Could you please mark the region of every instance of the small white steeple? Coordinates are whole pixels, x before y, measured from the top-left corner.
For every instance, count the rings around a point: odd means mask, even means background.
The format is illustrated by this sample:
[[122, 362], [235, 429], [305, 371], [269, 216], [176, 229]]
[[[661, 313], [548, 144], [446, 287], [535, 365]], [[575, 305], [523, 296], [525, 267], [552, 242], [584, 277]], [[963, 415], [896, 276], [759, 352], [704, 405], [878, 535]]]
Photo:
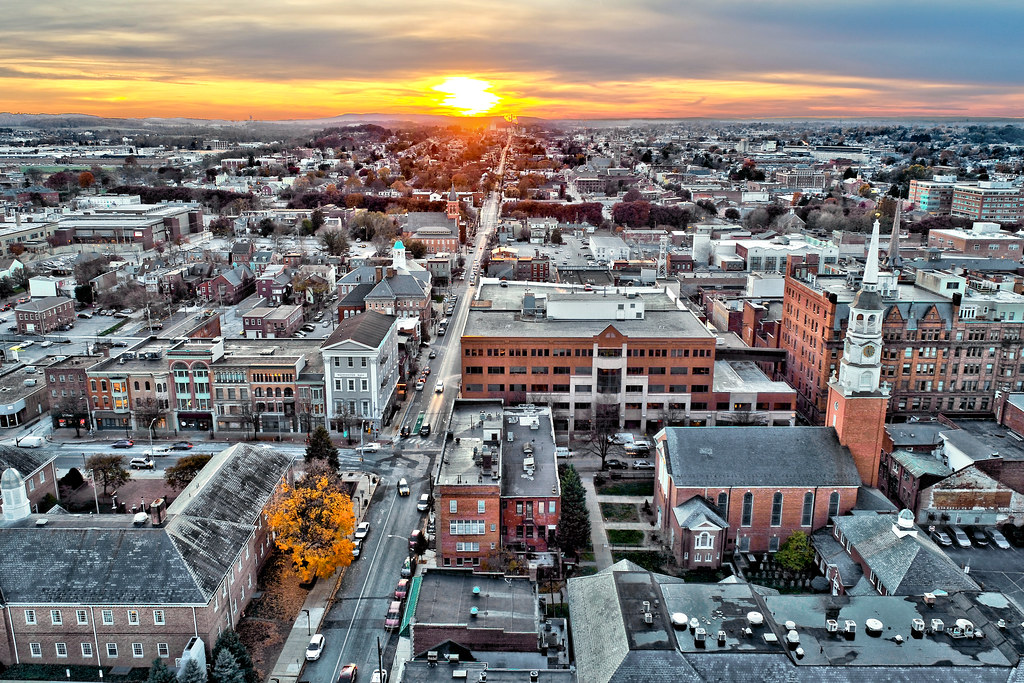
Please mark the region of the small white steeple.
[[406, 250], [402, 241], [398, 239], [394, 244], [392, 249], [393, 267], [396, 271], [407, 270], [406, 257]]
[[16, 521], [28, 517], [31, 513], [31, 508], [26, 494], [24, 481], [19, 471], [14, 468], [7, 468], [0, 479], [0, 493], [2, 493], [3, 509], [3, 517], [5, 521]]

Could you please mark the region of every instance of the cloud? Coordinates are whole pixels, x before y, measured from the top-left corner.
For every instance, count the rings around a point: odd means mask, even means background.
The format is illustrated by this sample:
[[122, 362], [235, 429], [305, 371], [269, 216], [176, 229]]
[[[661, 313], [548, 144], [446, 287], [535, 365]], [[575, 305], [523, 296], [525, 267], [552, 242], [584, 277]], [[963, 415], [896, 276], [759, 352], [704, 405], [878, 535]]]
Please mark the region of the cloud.
[[[772, 111], [778, 107], [811, 110], [810, 100], [828, 102], [830, 111], [885, 108], [892, 112], [930, 109], [1016, 114], [1022, 82], [1017, 34], [1024, 21], [1024, 4], [992, 0], [971, 3], [863, 0], [857, 4], [780, 0], [636, 0], [626, 3], [610, 0], [520, 0], [514, 4], [461, 0], [434, 3], [367, 0], [219, 3], [185, 0], [163, 3], [7, 0], [0, 30], [0, 72], [6, 99], [27, 107], [44, 80], [48, 94], [66, 92], [73, 102], [85, 83], [106, 83], [115, 96], [144, 96], [156, 107], [162, 91], [168, 102], [216, 111], [217, 107], [284, 111], [288, 87], [310, 99], [290, 102], [297, 110], [336, 113], [335, 107], [361, 111], [388, 105], [389, 93], [403, 93], [394, 106], [406, 112], [445, 76], [469, 76], [491, 81], [502, 98], [514, 93], [540, 115], [572, 111], [572, 116], [589, 116], [589, 109], [634, 108], [639, 113], [680, 108], [679, 114]], [[246, 98], [244, 91], [229, 84], [248, 84], [250, 91], [285, 99], [268, 103], [251, 95], [244, 103], [217, 97], [217, 90]], [[59, 98], [37, 102], [39, 110], [61, 103]], [[736, 87], [747, 92], [746, 104], [729, 91]], [[139, 82], [163, 84], [163, 90], [137, 87]], [[335, 93], [366, 100], [345, 103]]]

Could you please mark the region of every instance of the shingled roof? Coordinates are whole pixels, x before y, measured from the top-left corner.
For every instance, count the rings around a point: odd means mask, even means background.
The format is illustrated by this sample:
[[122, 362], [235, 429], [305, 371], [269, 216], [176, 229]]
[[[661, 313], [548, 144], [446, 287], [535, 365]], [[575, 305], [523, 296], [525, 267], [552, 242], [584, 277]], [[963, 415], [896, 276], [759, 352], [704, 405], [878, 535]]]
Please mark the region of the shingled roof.
[[669, 473], [675, 478], [677, 486], [696, 487], [768, 486], [774, 487], [859, 486], [861, 482], [851, 454], [839, 441], [834, 430], [829, 427], [717, 427], [671, 427], [665, 429], [665, 454]]
[[52, 460], [56, 458], [58, 454], [55, 449], [47, 447], [30, 449], [0, 444], [0, 472], [9, 468], [13, 467], [25, 478]]
[[132, 515], [32, 515], [19, 521], [0, 523], [0, 592], [7, 603], [208, 604], [258, 524], [260, 515], [291, 465], [291, 456], [266, 447], [237, 444], [217, 454], [168, 509], [164, 527], [134, 526]]
[[328, 348], [334, 345], [350, 340], [371, 348], [377, 348], [387, 335], [397, 317], [373, 311], [367, 311], [341, 321], [336, 329], [323, 343], [322, 348]]

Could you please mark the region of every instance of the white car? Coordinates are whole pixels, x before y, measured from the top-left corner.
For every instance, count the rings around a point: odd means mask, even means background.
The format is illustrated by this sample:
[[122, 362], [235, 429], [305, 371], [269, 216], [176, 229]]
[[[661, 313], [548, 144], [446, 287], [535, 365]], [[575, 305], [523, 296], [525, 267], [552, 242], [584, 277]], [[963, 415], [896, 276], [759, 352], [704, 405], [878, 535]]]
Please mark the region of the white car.
[[316, 661], [321, 657], [325, 644], [325, 637], [321, 634], [318, 633], [313, 635], [307, 647], [305, 656], [307, 661]]
[[443, 393], [444, 389], [444, 382], [439, 380], [436, 384], [434, 389], [435, 393]]
[[357, 527], [354, 534], [354, 538], [357, 540], [361, 540], [366, 538], [370, 530], [370, 522], [361, 522]]
[[365, 444], [361, 448], [362, 453], [378, 453], [381, 449], [381, 444], [376, 442], [372, 442]]

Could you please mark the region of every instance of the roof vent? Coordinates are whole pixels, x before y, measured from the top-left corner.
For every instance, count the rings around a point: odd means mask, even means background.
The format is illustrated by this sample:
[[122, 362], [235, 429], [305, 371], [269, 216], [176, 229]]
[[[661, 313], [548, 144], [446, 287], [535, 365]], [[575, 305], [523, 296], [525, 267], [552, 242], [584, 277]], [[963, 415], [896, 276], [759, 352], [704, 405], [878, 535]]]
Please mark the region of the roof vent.
[[874, 618], [870, 618], [865, 621], [865, 628], [867, 633], [872, 634], [879, 634], [883, 629], [883, 623], [878, 619]]
[[763, 624], [764, 620], [764, 616], [759, 612], [755, 611], [747, 612], [747, 619], [748, 623], [752, 626], [759, 626]]
[[46, 526], [48, 522], [48, 518], [41, 518], [35, 521], [37, 522], [35, 523], [37, 527], [41, 527]]
[[678, 629], [686, 628], [687, 623], [688, 622], [686, 613], [676, 612], [671, 615], [671, 622], [673, 626]]
[[643, 601], [642, 603], [643, 607], [642, 611], [645, 612], [649, 612], [651, 607], [651, 602], [649, 601]]
[[480, 586], [474, 586], [472, 590], [474, 596], [479, 596], [481, 592], [481, 590]]
[[474, 617], [478, 616], [479, 611], [479, 607], [473, 606], [470, 610], [470, 614], [473, 618]]

